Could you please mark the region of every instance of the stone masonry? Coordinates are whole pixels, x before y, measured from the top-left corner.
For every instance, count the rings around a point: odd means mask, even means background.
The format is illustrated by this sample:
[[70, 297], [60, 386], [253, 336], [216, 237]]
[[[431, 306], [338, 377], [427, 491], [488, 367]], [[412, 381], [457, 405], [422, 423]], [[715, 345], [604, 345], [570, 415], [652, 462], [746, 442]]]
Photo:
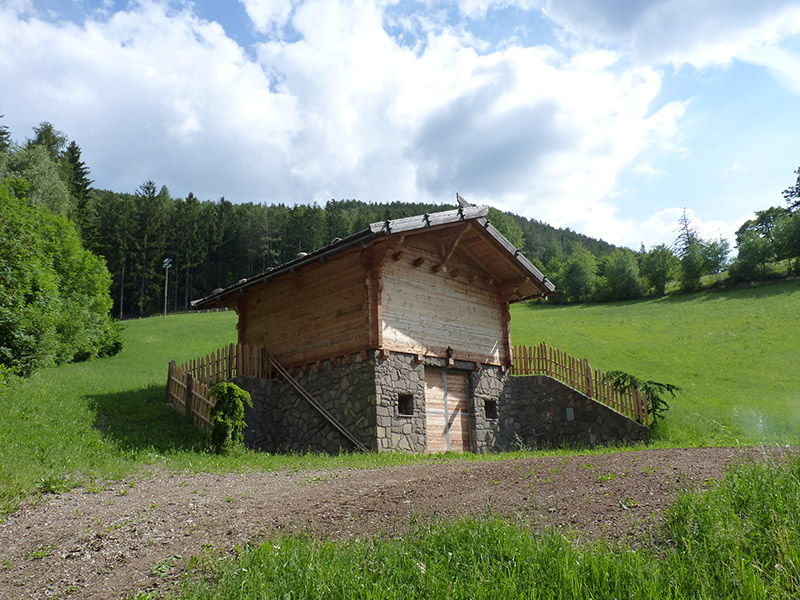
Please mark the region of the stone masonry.
[[[560, 382], [545, 376], [514, 377], [496, 367], [486, 366], [475, 372], [472, 363], [456, 361], [451, 368], [468, 374], [471, 450], [477, 452], [511, 450], [521, 447], [565, 445], [592, 445], [614, 442], [647, 440], [649, 430]], [[425, 367], [446, 368], [446, 360], [427, 357], [420, 363], [414, 355], [391, 353], [385, 360], [377, 351], [364, 358], [356, 354], [350, 364], [342, 359], [325, 362], [322, 368], [294, 369], [293, 377], [345, 427], [367, 447], [376, 451], [399, 451], [422, 452], [426, 450]], [[235, 383], [251, 393], [254, 407], [246, 410], [245, 444], [271, 452], [313, 450], [333, 453], [353, 449], [353, 445], [282, 379], [236, 378]], [[401, 396], [405, 398], [406, 415], [401, 412]]]
[[[273, 452], [310, 450], [335, 453], [354, 449], [353, 444], [345, 437], [283, 379], [235, 378], [234, 383], [251, 393], [253, 408], [245, 408], [244, 442], [247, 446]], [[374, 362], [355, 355], [351, 365], [340, 359], [333, 365], [326, 361], [322, 370], [313, 367], [305, 371], [296, 368], [292, 375], [315, 399], [360, 441], [369, 448], [375, 448], [375, 395]]]
[[[475, 399], [476, 440], [478, 449], [497, 450], [510, 450], [514, 448], [569, 445], [591, 446], [616, 442], [634, 442], [648, 440], [650, 430], [557, 380], [546, 376], [512, 376], [494, 367], [486, 367], [473, 376], [473, 392]], [[481, 407], [497, 398], [497, 420], [482, 418]]]

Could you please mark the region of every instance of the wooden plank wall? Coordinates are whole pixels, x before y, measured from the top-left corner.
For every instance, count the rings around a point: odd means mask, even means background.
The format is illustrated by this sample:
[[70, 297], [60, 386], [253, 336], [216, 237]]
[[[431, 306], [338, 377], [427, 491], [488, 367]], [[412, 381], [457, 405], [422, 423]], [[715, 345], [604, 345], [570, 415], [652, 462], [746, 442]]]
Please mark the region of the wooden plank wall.
[[367, 330], [367, 284], [360, 250], [355, 250], [335, 257], [326, 263], [318, 263], [306, 267], [296, 274], [289, 273], [270, 283], [268, 287], [250, 293], [246, 302], [239, 305], [240, 332], [239, 343], [266, 347], [286, 367], [344, 355], [365, 349]]
[[505, 358], [503, 320], [506, 308], [496, 288], [485, 285], [482, 279], [472, 280], [470, 276], [474, 271], [474, 267], [453, 257], [445, 270], [433, 271], [431, 267], [443, 260], [428, 245], [410, 240], [404, 246], [402, 259], [388, 260], [383, 267], [382, 280], [382, 341], [385, 349], [416, 354], [428, 354], [441, 355], [448, 346], [454, 349], [455, 356], [496, 365], [503, 364]]

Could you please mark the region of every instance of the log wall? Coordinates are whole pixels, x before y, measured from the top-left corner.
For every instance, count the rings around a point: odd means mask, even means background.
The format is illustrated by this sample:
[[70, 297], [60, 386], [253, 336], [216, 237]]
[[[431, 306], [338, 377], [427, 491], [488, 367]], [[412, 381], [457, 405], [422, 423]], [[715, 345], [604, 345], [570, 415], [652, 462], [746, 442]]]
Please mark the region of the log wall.
[[487, 274], [476, 272], [474, 266], [452, 257], [445, 268], [434, 271], [433, 267], [441, 262], [441, 257], [433, 248], [407, 241], [402, 259], [386, 261], [382, 273], [382, 345], [388, 350], [417, 354], [443, 356], [447, 347], [453, 347], [455, 357], [498, 365], [506, 363], [503, 321], [507, 309], [496, 287], [486, 283]]
[[354, 251], [338, 256], [328, 262], [311, 265], [296, 274], [288, 273], [270, 282], [268, 287], [251, 293], [236, 306], [239, 317], [239, 343], [264, 346], [286, 367], [332, 358], [359, 351], [367, 347], [367, 284], [360, 252]]

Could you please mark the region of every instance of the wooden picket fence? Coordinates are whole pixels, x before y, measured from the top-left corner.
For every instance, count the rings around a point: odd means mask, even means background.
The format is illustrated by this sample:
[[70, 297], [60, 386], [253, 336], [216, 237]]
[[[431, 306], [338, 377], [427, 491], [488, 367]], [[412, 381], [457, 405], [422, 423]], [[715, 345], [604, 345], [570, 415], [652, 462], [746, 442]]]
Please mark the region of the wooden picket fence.
[[178, 412], [187, 416], [200, 429], [207, 432], [212, 428], [210, 413], [215, 401], [209, 390], [217, 383], [241, 376], [267, 378], [272, 377], [272, 367], [265, 348], [245, 345], [230, 344], [219, 349], [215, 352], [190, 360], [180, 365], [170, 361], [167, 382], [167, 403]]
[[277, 374], [284, 379], [316, 410], [360, 450], [368, 451], [367, 447], [296, 381], [288, 371], [269, 355], [265, 347], [230, 344], [214, 352], [178, 365], [172, 360], [169, 364], [167, 384], [167, 403], [205, 432], [210, 432], [213, 427], [211, 420], [211, 410], [216, 402], [210, 390], [216, 383], [227, 381], [238, 376], [264, 378], [270, 378]]
[[[170, 361], [167, 383], [167, 402], [178, 412], [187, 416], [202, 431], [211, 431], [210, 413], [215, 401], [209, 390], [215, 384], [239, 376], [265, 378], [271, 378], [277, 374], [265, 347], [230, 344], [211, 353], [178, 365], [174, 361]], [[618, 391], [606, 380], [605, 372], [591, 367], [586, 359], [579, 359], [543, 342], [533, 346], [516, 346], [512, 348], [512, 365], [511, 374], [516, 376], [545, 375], [559, 380], [599, 402], [644, 425], [649, 426], [647, 399], [643, 393], [636, 390]]]
[[511, 374], [516, 376], [537, 375], [545, 375], [557, 379], [588, 396], [645, 426], [649, 426], [649, 419], [646, 395], [638, 390], [618, 391], [607, 381], [605, 372], [590, 366], [587, 359], [579, 359], [560, 350], [549, 346], [543, 342], [533, 346], [513, 346], [512, 351], [512, 365]]

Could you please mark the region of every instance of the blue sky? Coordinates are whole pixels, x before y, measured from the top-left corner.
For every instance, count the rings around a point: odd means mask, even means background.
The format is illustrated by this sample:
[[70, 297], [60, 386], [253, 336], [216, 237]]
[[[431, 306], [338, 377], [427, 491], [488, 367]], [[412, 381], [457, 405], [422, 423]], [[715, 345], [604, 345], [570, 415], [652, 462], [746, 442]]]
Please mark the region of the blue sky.
[[470, 0], [465, 2], [344, 0], [141, 0], [0, 0], [0, 111], [15, 140], [24, 142], [38, 123], [48, 120], [80, 145], [96, 187], [131, 192], [147, 179], [168, 187], [175, 198], [194, 192], [200, 199], [290, 203], [352, 198], [375, 202], [410, 201], [452, 202], [457, 191], [474, 203], [483, 203], [634, 248], [672, 242], [676, 220], [685, 207], [705, 237], [730, 236], [753, 211], [782, 204], [781, 190], [794, 183], [800, 153], [800, 2], [781, 0]]

